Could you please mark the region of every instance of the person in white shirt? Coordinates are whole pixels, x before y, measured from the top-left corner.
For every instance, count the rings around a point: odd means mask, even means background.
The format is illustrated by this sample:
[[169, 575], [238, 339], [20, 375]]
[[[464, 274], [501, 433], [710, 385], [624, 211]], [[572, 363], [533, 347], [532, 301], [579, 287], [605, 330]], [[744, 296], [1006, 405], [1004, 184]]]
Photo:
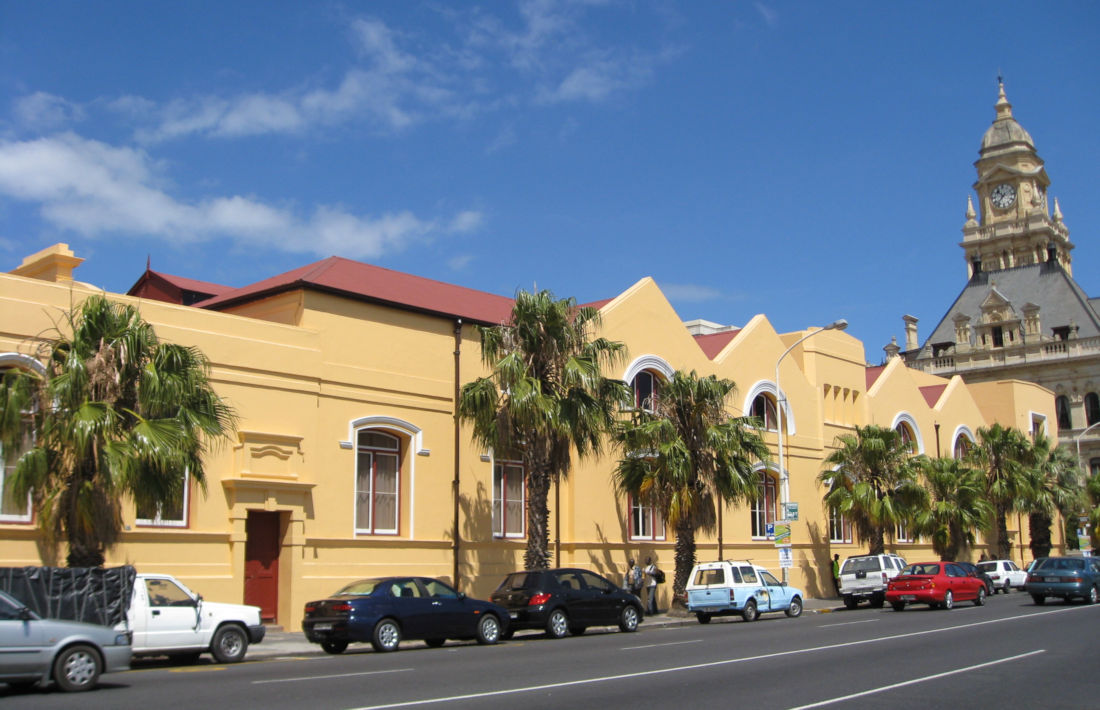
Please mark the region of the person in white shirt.
[[646, 590], [648, 594], [647, 602], [647, 614], [654, 615], [658, 614], [657, 603], [657, 587], [658, 583], [657, 579], [658, 569], [656, 565], [651, 557], [647, 557], [645, 570], [646, 582]]

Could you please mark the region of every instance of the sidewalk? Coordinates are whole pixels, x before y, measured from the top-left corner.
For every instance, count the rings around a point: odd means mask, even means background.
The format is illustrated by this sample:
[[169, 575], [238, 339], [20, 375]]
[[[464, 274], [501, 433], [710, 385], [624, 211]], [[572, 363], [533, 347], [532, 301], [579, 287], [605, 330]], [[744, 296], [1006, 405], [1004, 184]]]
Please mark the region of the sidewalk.
[[[249, 647], [246, 659], [254, 659], [288, 656], [301, 656], [324, 655], [324, 652], [319, 645], [308, 642], [301, 630], [286, 630], [279, 627], [269, 627], [264, 639], [261, 643]], [[692, 614], [676, 615], [661, 613], [654, 616], [647, 616], [639, 628], [643, 630], [658, 627], [669, 627], [698, 625], [698, 622]], [[828, 613], [843, 607], [839, 599], [804, 599], [804, 613]], [[522, 638], [528, 634], [539, 635], [538, 631], [521, 631], [516, 638]], [[420, 644], [420, 641], [409, 641], [408, 644]], [[362, 648], [368, 648], [370, 644], [362, 644]], [[719, 617], [716, 622], [723, 620]]]

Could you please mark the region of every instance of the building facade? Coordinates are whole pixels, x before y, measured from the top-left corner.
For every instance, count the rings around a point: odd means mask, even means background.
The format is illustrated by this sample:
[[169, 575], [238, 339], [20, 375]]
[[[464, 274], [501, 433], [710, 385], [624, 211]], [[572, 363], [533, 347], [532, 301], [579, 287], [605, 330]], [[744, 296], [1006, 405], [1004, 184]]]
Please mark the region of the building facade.
[[[1100, 299], [1089, 298], [1073, 277], [1070, 236], [1058, 200], [1050, 195], [1051, 181], [1029, 133], [1016, 121], [1002, 83], [995, 107], [995, 119], [982, 137], [974, 184], [979, 210], [969, 197], [962, 231], [968, 281], [924, 343], [918, 346], [917, 319], [905, 315], [906, 343], [904, 357], [911, 367], [945, 377], [959, 375], [968, 383], [1013, 379], [1032, 381], [1054, 392], [1060, 444], [1080, 453], [1083, 468], [1100, 472], [1100, 358]], [[887, 346], [888, 353], [896, 355], [901, 348]]]
[[[211, 359], [211, 382], [241, 417], [234, 441], [209, 456], [205, 496], [192, 484], [182, 509], [155, 513], [127, 510], [121, 543], [109, 552], [108, 562], [176, 575], [210, 599], [256, 603], [267, 619], [297, 629], [305, 601], [324, 596], [357, 577], [407, 572], [447, 578], [472, 595], [487, 596], [507, 573], [521, 567], [525, 540], [523, 467], [478, 446], [454, 412], [460, 386], [484, 374], [477, 327], [507, 320], [511, 299], [332, 257], [236, 290], [148, 271], [129, 293], [107, 296], [137, 306], [163, 340], [197, 346]], [[893, 427], [905, 433], [915, 452], [949, 455], [994, 420], [1029, 431], [1041, 425], [1056, 431], [1054, 398], [1047, 389], [1017, 379], [975, 384], [906, 368], [902, 359], [868, 369], [862, 343], [841, 331], [813, 332], [778, 333], [762, 314], [740, 327], [683, 324], [654, 281], [645, 277], [624, 292], [600, 303], [602, 336], [625, 343], [629, 355], [608, 374], [632, 384], [642, 404], [676, 369], [716, 375], [738, 383], [730, 413], [760, 415], [773, 462], [758, 464], [760, 500], [751, 505], [726, 504], [716, 534], [698, 537], [699, 558], [748, 558], [778, 571], [779, 555], [767, 525], [784, 517], [786, 503], [798, 503], [789, 579], [815, 597], [832, 595], [830, 559], [865, 550], [846, 521], [826, 513], [817, 477], [836, 437], [867, 423]], [[656, 511], [615, 491], [612, 476], [617, 454], [576, 462], [570, 476], [551, 494], [550, 538], [556, 564], [590, 568], [620, 582], [626, 559], [653, 556], [665, 570], [673, 567], [674, 536]], [[35, 368], [34, 347], [64, 314], [97, 289], [73, 278], [80, 259], [64, 245], [54, 245], [0, 278], [0, 366]], [[46, 560], [28, 503], [7, 495], [0, 521], [0, 566], [38, 565]], [[887, 544], [911, 558], [932, 556], [930, 545], [898, 529]], [[1026, 561], [1025, 526], [1011, 523], [1016, 561]], [[780, 420], [783, 431], [783, 461], [777, 455]], [[668, 605], [669, 585], [661, 586], [660, 604]], [[208, 296], [188, 306], [189, 293]]]

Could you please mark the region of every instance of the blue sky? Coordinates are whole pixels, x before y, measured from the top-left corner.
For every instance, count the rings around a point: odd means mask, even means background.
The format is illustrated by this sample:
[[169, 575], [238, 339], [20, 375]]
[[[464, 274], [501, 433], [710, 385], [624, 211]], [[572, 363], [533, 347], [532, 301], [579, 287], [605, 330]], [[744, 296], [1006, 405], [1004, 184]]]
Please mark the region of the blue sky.
[[155, 270], [239, 287], [333, 254], [504, 295], [538, 286], [583, 302], [614, 296], [644, 276], [656, 278], [681, 317], [741, 325], [762, 312], [783, 332], [846, 318], [876, 364], [892, 334], [904, 344], [902, 314], [918, 316], [924, 339], [966, 282], [960, 235], [981, 137], [993, 120], [999, 71], [1017, 118], [1036, 141], [1074, 242], [1074, 275], [1090, 295], [1098, 295], [1100, 204], [1095, 169], [1100, 163], [1100, 4], [1084, 2], [843, 2], [556, 0], [521, 2], [0, 2], [0, 269], [11, 270], [28, 253], [62, 240], [87, 260], [77, 277], [109, 290], [124, 291], [139, 278], [148, 255]]

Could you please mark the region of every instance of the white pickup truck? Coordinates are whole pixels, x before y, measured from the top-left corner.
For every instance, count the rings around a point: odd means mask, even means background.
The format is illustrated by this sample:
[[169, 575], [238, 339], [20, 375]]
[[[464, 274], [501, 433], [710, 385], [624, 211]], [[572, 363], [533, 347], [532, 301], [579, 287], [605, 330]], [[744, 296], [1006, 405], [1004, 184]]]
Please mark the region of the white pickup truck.
[[138, 574], [134, 584], [133, 593], [127, 616], [129, 629], [133, 632], [133, 655], [168, 655], [191, 661], [196, 660], [201, 653], [209, 651], [220, 664], [243, 661], [250, 643], [258, 643], [264, 638], [265, 628], [261, 623], [259, 607], [254, 606], [206, 601], [172, 576], [163, 574]]

